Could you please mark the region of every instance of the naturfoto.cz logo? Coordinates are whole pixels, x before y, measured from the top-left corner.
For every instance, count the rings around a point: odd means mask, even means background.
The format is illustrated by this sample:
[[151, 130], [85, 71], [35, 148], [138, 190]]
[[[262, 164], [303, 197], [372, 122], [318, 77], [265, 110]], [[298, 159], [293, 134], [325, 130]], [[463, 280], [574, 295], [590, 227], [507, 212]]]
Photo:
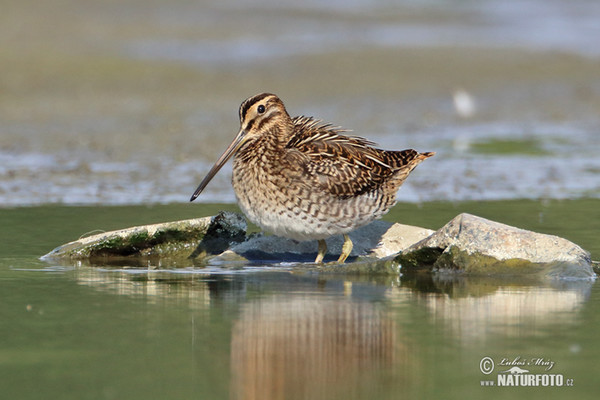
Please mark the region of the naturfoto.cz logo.
[[571, 378], [565, 378], [563, 374], [551, 373], [555, 365], [554, 361], [543, 357], [525, 358], [520, 356], [512, 358], [502, 358], [495, 361], [492, 357], [486, 356], [481, 359], [479, 365], [480, 371], [484, 374], [488, 376], [496, 372], [496, 380], [483, 380], [480, 382], [481, 386], [518, 387], [552, 387], [573, 386], [575, 381]]

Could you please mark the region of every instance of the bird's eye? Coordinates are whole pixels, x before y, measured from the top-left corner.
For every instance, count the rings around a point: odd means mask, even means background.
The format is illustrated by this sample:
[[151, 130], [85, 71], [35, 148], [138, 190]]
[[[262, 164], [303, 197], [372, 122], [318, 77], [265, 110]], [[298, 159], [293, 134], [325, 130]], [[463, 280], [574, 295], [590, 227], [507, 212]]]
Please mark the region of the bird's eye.
[[257, 109], [257, 110], [259, 114], [263, 114], [266, 110], [264, 105], [259, 105]]

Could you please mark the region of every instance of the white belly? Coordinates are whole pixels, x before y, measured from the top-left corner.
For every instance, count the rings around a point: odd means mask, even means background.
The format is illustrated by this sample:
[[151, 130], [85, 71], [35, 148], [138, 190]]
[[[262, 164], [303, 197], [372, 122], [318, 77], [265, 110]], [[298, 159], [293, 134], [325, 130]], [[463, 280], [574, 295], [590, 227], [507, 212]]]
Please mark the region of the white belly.
[[377, 202], [372, 199], [373, 195], [366, 194], [358, 197], [341, 200], [332, 196], [319, 196], [318, 201], [310, 200], [311, 196], [296, 195], [289, 198], [280, 192], [273, 192], [272, 188], [263, 192], [255, 190], [235, 190], [239, 205], [242, 210], [249, 220], [264, 230], [279, 236], [301, 241], [325, 239], [333, 235], [348, 233], [361, 226], [365, 225], [384, 214], [387, 210], [378, 210], [376, 206]]

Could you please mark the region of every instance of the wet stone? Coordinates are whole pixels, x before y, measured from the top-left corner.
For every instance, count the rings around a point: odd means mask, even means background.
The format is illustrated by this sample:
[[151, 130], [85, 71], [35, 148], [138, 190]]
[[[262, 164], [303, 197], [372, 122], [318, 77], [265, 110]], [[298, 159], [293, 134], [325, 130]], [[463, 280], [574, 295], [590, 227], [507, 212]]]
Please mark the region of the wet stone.
[[[375, 221], [350, 233], [349, 236], [353, 243], [353, 249], [348, 259], [349, 263], [363, 259], [381, 259], [398, 253], [413, 244], [431, 235], [435, 231], [419, 227], [383, 221]], [[276, 236], [259, 234], [251, 237], [246, 241], [233, 246], [214, 260], [221, 260], [244, 259], [256, 262], [273, 262], [277, 261], [296, 262], [314, 262], [317, 252], [317, 240], [301, 242]], [[336, 235], [326, 240], [328, 250], [324, 259], [325, 263], [336, 261], [342, 251], [343, 235]]]
[[532, 232], [467, 214], [460, 214], [437, 231], [414, 226], [375, 221], [348, 234], [355, 245], [346, 263], [340, 264], [335, 262], [341, 252], [343, 241], [342, 235], [336, 235], [326, 240], [328, 249], [323, 265], [314, 264], [317, 251], [317, 240], [301, 242], [265, 234], [246, 235], [246, 220], [241, 214], [222, 212], [216, 216], [128, 228], [82, 238], [59, 247], [41, 258], [47, 260], [85, 260], [92, 265], [145, 265], [147, 259], [160, 259], [159, 265], [180, 265], [202, 267], [210, 264], [226, 268], [242, 268], [247, 265], [270, 265], [287, 268], [314, 269], [322, 273], [379, 274], [390, 275], [420, 271], [431, 273], [459, 272], [474, 275], [511, 275], [587, 279], [595, 277], [589, 253], [570, 241], [556, 236]]
[[568, 278], [594, 278], [590, 254], [579, 246], [563, 238], [555, 236], [528, 231], [464, 213], [456, 217], [429, 237], [411, 246], [395, 258], [407, 269], [429, 269], [433, 271], [457, 270], [471, 274], [540, 274], [551, 277]]
[[142, 257], [157, 258], [192, 258], [211, 251], [221, 251], [229, 246], [231, 242], [242, 241], [246, 238], [245, 234], [247, 225], [245, 219], [239, 214], [228, 212], [222, 212], [215, 216], [133, 227], [84, 237], [56, 248], [40, 258], [47, 260], [60, 259], [82, 260], [87, 259], [105, 259]]

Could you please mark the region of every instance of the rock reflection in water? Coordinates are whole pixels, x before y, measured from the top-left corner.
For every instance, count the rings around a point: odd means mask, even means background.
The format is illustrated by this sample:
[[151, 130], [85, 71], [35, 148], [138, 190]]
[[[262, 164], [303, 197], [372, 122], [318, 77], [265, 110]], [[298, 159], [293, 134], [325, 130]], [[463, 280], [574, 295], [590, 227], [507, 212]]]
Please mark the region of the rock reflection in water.
[[183, 273], [175, 274], [169, 271], [153, 271], [133, 269], [119, 271], [103, 270], [95, 268], [78, 268], [74, 270], [78, 284], [93, 287], [97, 290], [118, 295], [145, 298], [148, 303], [154, 303], [175, 302], [184, 304], [193, 309], [205, 309], [210, 306], [211, 298], [210, 282], [200, 280], [196, 275]]
[[392, 320], [371, 303], [353, 301], [347, 298], [333, 299], [318, 299], [302, 296], [287, 297], [277, 296], [245, 304], [240, 315], [233, 328], [231, 350], [232, 386], [232, 399], [277, 399], [352, 398], [375, 392], [384, 385], [386, 393], [391, 393], [389, 384], [401, 386], [407, 375], [397, 370], [406, 364], [407, 348], [402, 346], [396, 326]]
[[439, 293], [429, 293], [419, 296], [419, 302], [424, 303], [435, 322], [441, 322], [451, 330], [451, 334], [461, 343], [468, 346], [478, 343], [486, 343], [494, 341], [499, 337], [538, 337], [555, 333], [557, 328], [566, 328], [575, 324], [578, 310], [588, 298], [593, 281], [558, 281], [535, 286], [490, 278], [486, 279], [461, 279], [457, 278], [447, 281], [440, 279], [437, 287], [441, 289]]

